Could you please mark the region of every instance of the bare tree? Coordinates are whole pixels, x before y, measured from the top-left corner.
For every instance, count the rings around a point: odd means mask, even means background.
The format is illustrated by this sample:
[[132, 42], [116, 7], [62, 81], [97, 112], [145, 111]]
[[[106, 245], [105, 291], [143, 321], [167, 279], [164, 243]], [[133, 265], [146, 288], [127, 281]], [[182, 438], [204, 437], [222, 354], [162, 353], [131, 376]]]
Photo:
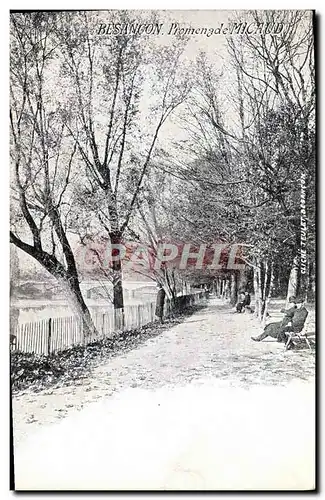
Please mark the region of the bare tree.
[[[277, 36], [242, 34], [239, 44], [237, 37], [228, 37], [228, 43], [232, 67], [227, 67], [228, 75], [231, 71], [237, 84], [221, 93], [222, 74], [216, 74], [204, 56], [199, 59], [197, 85], [188, 111], [186, 127], [201, 147], [196, 162], [202, 172], [202, 165], [212, 165], [208, 182], [204, 168], [200, 184], [204, 187], [205, 201], [208, 197], [209, 186], [214, 184], [214, 196], [224, 226], [228, 225], [229, 233], [239, 241], [250, 242], [249, 262], [253, 267], [255, 275], [255, 293], [258, 305], [256, 312], [261, 319], [265, 316], [268, 298], [275, 281], [274, 273], [280, 268], [274, 262], [288, 259], [296, 264], [306, 259], [305, 251], [308, 247], [307, 218], [310, 207], [303, 204], [304, 192], [312, 191], [314, 183], [314, 117], [315, 108], [314, 95], [313, 38], [312, 14], [308, 12], [269, 11], [263, 12], [248, 12], [252, 22], [283, 22], [287, 28]], [[223, 105], [223, 99], [230, 103], [231, 114], [238, 119], [232, 120]], [[231, 220], [222, 208], [222, 203], [228, 203]], [[185, 166], [186, 174], [193, 180], [192, 170]], [[297, 273], [293, 271], [290, 278], [297, 278]], [[194, 172], [198, 178], [198, 167]], [[297, 281], [292, 288], [297, 289]]]
[[[66, 116], [71, 136], [76, 142], [79, 154], [84, 164], [88, 181], [82, 196], [84, 200], [90, 199], [92, 207], [91, 217], [96, 219], [101, 231], [108, 235], [112, 245], [119, 245], [136, 206], [138, 196], [149, 168], [162, 126], [173, 112], [184, 100], [188, 92], [187, 80], [178, 78], [179, 67], [180, 47], [150, 47], [149, 40], [142, 35], [121, 35], [98, 40], [94, 35], [95, 27], [93, 20], [85, 13], [81, 15], [67, 13], [59, 29], [62, 37], [62, 45], [65, 57], [67, 83], [73, 88], [74, 103]], [[114, 275], [113, 290], [114, 309], [123, 309], [122, 267], [120, 259], [114, 259], [113, 266]], [[110, 12], [113, 22], [132, 22], [132, 13], [121, 12]], [[142, 95], [144, 91], [151, 95], [148, 99], [153, 101], [150, 109], [143, 110]], [[147, 71], [151, 72], [150, 79], [146, 78]]]
[[[170, 233], [168, 230], [168, 215], [170, 216], [172, 212], [172, 207], [169, 207], [169, 211], [164, 213], [164, 207], [162, 206], [161, 199], [164, 195], [164, 188], [160, 183], [159, 193], [153, 191], [153, 185], [151, 188], [147, 183], [142, 199], [142, 203], [138, 203], [137, 207], [140, 220], [137, 226], [139, 240], [144, 243], [150, 251], [146, 257], [148, 261], [147, 269], [142, 269], [138, 266], [137, 271], [155, 280], [158, 285], [162, 286], [171, 302], [175, 305], [180, 279], [179, 272], [176, 267], [165, 263], [159, 263], [159, 259], [163, 243], [170, 239]], [[154, 188], [158, 188], [157, 182]]]
[[[246, 95], [241, 102], [241, 117], [243, 137], [246, 138], [250, 128], [250, 123], [259, 122], [270, 109], [286, 108], [295, 136], [294, 150], [296, 154], [293, 160], [298, 175], [290, 179], [300, 186], [300, 225], [293, 222], [293, 230], [296, 234], [296, 251], [292, 257], [292, 265], [288, 287], [288, 296], [297, 292], [299, 284], [299, 270], [300, 272], [300, 288], [302, 293], [307, 293], [308, 283], [308, 271], [307, 246], [308, 234], [307, 225], [308, 215], [306, 205], [306, 189], [314, 184], [315, 155], [314, 134], [315, 112], [315, 81], [314, 58], [313, 15], [311, 11], [268, 11], [264, 12], [254, 11], [251, 15], [254, 22], [279, 22], [285, 24], [285, 29], [279, 36], [244, 36], [240, 48], [233, 39], [229, 39], [229, 49], [239, 76], [239, 90]], [[265, 155], [265, 151], [261, 149], [262, 161], [270, 170], [268, 176], [273, 175], [270, 162]], [[287, 216], [289, 210], [285, 206], [284, 195], [278, 192], [278, 199]], [[274, 165], [277, 173], [278, 162], [275, 158]], [[296, 202], [299, 208], [299, 197]]]
[[31, 256], [61, 283], [73, 308], [82, 319], [85, 335], [94, 331], [94, 326], [80, 289], [76, 263], [68, 235], [69, 217], [73, 204], [73, 191], [70, 184], [75, 174], [74, 163], [77, 147], [76, 141], [67, 136], [67, 129], [57, 117], [58, 102], [51, 86], [51, 67], [55, 66], [56, 46], [52, 28], [52, 13], [11, 14], [11, 76], [10, 85], [11, 103], [10, 110], [12, 177], [12, 215], [10, 241], [17, 247]]

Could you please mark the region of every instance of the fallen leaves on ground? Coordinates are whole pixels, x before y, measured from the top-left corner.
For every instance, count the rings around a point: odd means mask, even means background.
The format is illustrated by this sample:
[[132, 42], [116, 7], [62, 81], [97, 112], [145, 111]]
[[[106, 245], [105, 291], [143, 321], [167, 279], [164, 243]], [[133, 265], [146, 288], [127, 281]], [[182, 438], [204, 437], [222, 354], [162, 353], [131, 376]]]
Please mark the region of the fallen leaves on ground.
[[102, 361], [134, 348], [148, 339], [157, 336], [163, 331], [183, 321], [184, 318], [192, 314], [203, 306], [196, 306], [188, 308], [179, 315], [168, 319], [163, 323], [154, 322], [139, 328], [118, 333], [112, 338], [106, 338], [95, 341], [87, 345], [76, 345], [70, 348], [52, 354], [48, 356], [16, 351], [11, 352], [11, 383], [13, 394], [28, 389], [37, 392], [52, 387], [75, 384], [77, 380], [81, 380], [87, 377], [93, 367], [98, 365]]

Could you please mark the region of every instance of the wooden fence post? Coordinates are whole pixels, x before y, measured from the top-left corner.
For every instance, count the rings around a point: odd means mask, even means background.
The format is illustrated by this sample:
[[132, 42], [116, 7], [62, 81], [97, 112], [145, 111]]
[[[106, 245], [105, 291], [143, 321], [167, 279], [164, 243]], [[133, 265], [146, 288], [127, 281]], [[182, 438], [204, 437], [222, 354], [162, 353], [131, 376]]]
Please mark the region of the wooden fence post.
[[141, 306], [139, 303], [137, 306], [137, 317], [138, 315], [137, 321], [137, 325], [139, 329], [142, 326], [141, 321]]
[[114, 308], [113, 310], [114, 324], [114, 333], [116, 333], [118, 329], [118, 314], [117, 312], [118, 310]]
[[52, 328], [52, 318], [49, 318], [48, 323], [48, 337], [47, 350], [47, 354], [50, 355], [51, 351], [51, 346]]

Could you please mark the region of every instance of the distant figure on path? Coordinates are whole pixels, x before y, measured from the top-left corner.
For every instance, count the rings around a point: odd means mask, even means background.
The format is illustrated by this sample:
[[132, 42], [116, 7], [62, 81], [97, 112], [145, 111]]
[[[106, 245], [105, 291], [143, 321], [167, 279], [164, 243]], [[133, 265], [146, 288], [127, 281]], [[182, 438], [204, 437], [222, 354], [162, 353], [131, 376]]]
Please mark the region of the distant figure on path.
[[253, 312], [253, 311], [250, 305], [251, 303], [251, 294], [250, 296], [249, 292], [245, 292], [244, 309], [250, 311], [248, 312]]
[[240, 294], [242, 295], [240, 300], [239, 301], [236, 306], [236, 311], [239, 313], [241, 313], [244, 308], [245, 311], [245, 307], [249, 307], [251, 302], [251, 298], [250, 294], [246, 291], [244, 294]]
[[289, 297], [289, 303], [293, 305], [289, 309], [285, 310], [281, 310], [284, 314], [282, 321], [278, 322], [270, 323], [266, 325], [262, 334], [257, 337], [251, 337], [252, 340], [257, 341], [261, 341], [269, 336], [277, 339], [279, 342], [284, 341], [285, 338], [284, 333], [289, 324], [292, 320], [297, 307], [296, 303], [297, 301], [295, 297]]
[[156, 308], [155, 312], [156, 318], [157, 316], [162, 324], [163, 320], [164, 306], [166, 293], [161, 284], [158, 284], [158, 292], [156, 302]]
[[238, 301], [236, 305], [236, 312], [241, 312], [243, 305], [243, 301], [244, 303], [245, 296], [244, 292], [240, 292]]

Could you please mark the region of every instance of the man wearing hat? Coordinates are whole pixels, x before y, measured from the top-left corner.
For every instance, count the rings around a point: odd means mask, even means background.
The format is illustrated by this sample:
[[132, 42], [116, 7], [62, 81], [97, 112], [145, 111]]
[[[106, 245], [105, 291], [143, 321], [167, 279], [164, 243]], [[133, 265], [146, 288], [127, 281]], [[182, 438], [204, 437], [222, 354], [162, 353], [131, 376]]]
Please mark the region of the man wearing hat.
[[287, 325], [292, 321], [297, 308], [296, 299], [295, 297], [289, 297], [289, 304], [292, 304], [289, 309], [282, 309], [281, 311], [284, 315], [282, 321], [278, 322], [270, 323], [266, 325], [262, 334], [257, 337], [251, 337], [252, 340], [257, 341], [261, 341], [269, 336], [275, 338], [280, 342], [286, 342], [286, 336], [284, 332], [288, 330], [289, 326]]
[[307, 310], [304, 306], [304, 299], [299, 297], [296, 301], [296, 307], [291, 321], [291, 325], [288, 325], [281, 329], [279, 341], [287, 342], [288, 338], [287, 332], [300, 333], [303, 328], [308, 315], [309, 314]]

